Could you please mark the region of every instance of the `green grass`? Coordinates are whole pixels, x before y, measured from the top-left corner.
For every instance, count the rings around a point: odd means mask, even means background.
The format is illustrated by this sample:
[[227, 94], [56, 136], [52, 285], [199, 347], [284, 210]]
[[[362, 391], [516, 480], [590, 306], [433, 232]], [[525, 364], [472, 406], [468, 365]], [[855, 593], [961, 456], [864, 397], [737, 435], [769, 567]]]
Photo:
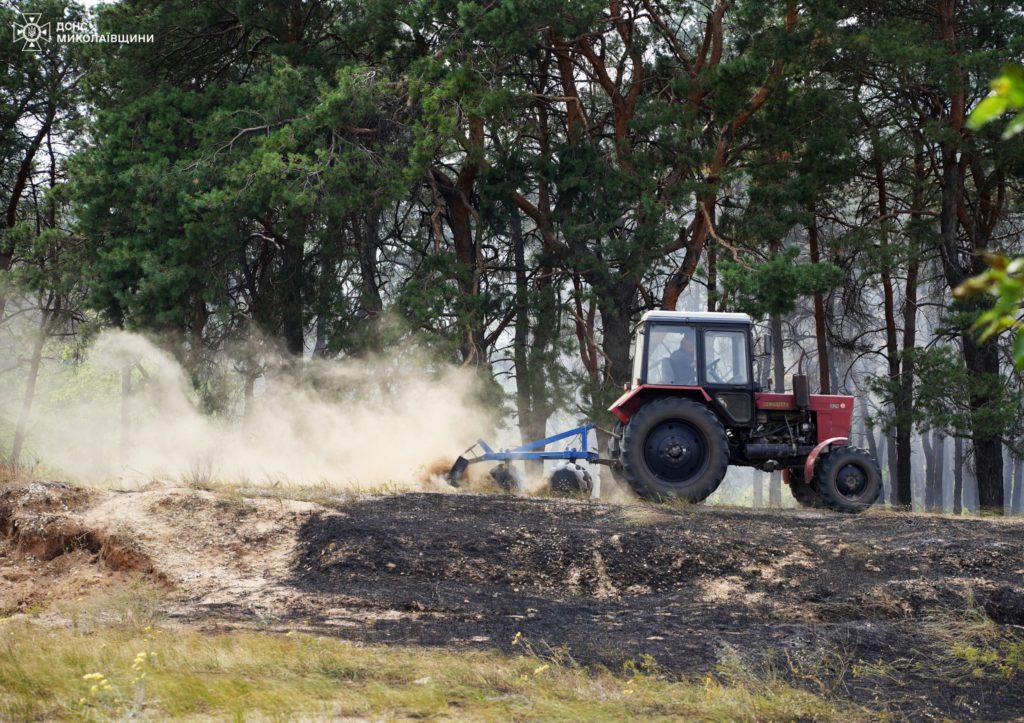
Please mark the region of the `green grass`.
[[774, 675], [755, 675], [732, 663], [695, 679], [677, 680], [660, 672], [652, 660], [639, 661], [618, 671], [580, 667], [567, 658], [537, 657], [524, 639], [516, 646], [523, 653], [512, 657], [495, 651], [454, 652], [430, 648], [365, 645], [312, 635], [234, 631], [210, 633], [160, 623], [152, 614], [153, 592], [137, 586], [61, 608], [66, 625], [27, 618], [0, 621], [0, 719], [114, 719], [135, 718], [294, 719], [298, 717], [396, 719], [419, 718], [489, 720], [609, 720], [661, 718], [716, 720], [855, 720], [875, 717], [866, 711], [788, 686]]

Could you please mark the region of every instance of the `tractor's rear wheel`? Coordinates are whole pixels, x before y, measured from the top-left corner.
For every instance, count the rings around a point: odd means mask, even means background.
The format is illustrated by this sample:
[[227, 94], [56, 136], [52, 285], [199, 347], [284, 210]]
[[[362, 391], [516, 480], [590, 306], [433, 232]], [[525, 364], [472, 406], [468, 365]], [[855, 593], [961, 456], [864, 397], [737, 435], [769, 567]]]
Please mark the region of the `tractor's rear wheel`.
[[630, 419], [623, 430], [620, 458], [623, 477], [640, 497], [657, 500], [680, 499], [696, 502], [704, 500], [719, 486], [726, 472], [729, 459], [728, 440], [720, 420], [705, 406], [681, 397], [665, 397], [644, 405]]
[[867, 451], [853, 447], [844, 446], [835, 448], [820, 459], [813, 480], [815, 489], [827, 507], [836, 511], [848, 513], [859, 513], [873, 505], [880, 496], [882, 488], [881, 473], [878, 463]]
[[809, 508], [820, 509], [826, 506], [821, 496], [813, 486], [805, 481], [804, 476], [804, 472], [802, 468], [792, 468], [788, 470], [788, 484], [793, 498], [797, 501], [800, 506]]

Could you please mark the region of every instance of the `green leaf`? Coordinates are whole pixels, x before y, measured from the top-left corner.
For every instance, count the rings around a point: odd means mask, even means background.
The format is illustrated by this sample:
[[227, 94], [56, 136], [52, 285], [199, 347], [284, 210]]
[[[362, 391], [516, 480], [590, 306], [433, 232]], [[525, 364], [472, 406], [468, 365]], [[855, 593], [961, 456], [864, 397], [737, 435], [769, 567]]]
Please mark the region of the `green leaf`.
[[972, 129], [977, 130], [1006, 111], [1008, 104], [1007, 98], [997, 95], [990, 95], [980, 102], [971, 113], [967, 121], [968, 127]]
[[1012, 353], [1015, 367], [1018, 371], [1024, 368], [1024, 327], [1017, 332], [1014, 342]]
[[991, 275], [991, 269], [966, 280], [954, 289], [953, 294], [955, 298], [962, 299], [982, 293], [986, 292], [994, 286], [994, 282]]
[[1002, 90], [1001, 95], [1007, 98], [1012, 107], [1019, 109], [1024, 108], [1024, 69], [1015, 64], [1007, 64], [1002, 67], [1000, 78], [993, 82], [993, 86], [999, 85]]
[[1007, 124], [1002, 134], [1002, 139], [1007, 140], [1024, 130], [1024, 112], [1020, 113]]

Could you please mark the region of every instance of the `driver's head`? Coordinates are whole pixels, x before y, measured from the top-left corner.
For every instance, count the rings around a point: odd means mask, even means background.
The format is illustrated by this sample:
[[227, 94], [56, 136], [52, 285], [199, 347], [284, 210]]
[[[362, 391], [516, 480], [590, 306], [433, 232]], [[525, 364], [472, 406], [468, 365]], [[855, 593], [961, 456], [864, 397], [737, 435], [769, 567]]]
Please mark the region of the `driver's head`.
[[678, 347], [683, 351], [689, 354], [693, 353], [695, 349], [695, 345], [693, 333], [689, 331], [684, 331]]

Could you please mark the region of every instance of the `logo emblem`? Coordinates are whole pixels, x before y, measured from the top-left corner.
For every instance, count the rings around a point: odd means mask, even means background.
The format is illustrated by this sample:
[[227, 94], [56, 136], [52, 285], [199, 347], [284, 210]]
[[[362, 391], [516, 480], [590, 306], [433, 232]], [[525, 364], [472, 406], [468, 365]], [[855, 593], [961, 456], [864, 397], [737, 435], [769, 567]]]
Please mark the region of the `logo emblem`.
[[32, 52], [39, 52], [41, 48], [41, 43], [50, 41], [50, 23], [40, 23], [41, 13], [21, 13], [21, 22], [16, 21], [12, 24], [13, 30], [13, 38], [15, 42], [23, 42], [23, 51]]

